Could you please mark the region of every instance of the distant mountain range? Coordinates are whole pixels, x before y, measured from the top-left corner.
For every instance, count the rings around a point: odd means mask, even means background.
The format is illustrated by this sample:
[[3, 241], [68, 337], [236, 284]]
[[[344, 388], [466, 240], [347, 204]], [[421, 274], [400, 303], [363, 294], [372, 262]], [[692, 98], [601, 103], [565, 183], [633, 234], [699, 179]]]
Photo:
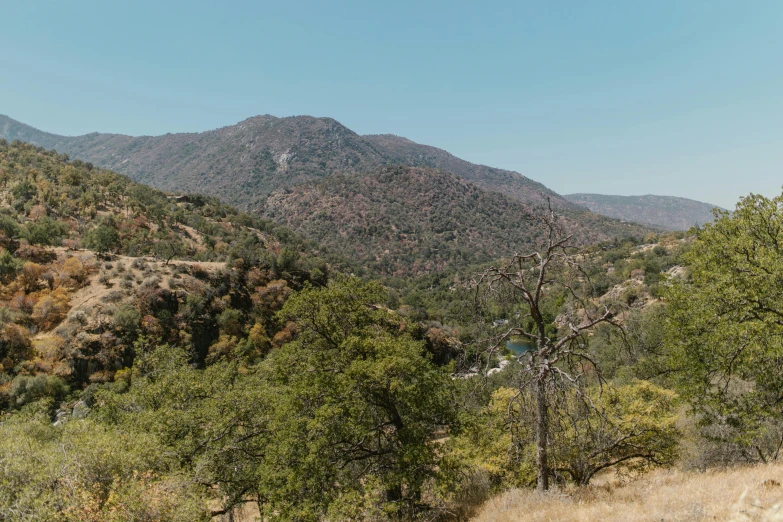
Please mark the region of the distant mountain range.
[[221, 198], [225, 202], [265, 216], [385, 274], [408, 275], [483, 262], [530, 248], [541, 232], [530, 218], [549, 199], [581, 244], [622, 236], [647, 234], [651, 227], [608, 219], [566, 199], [537, 182], [515, 172], [469, 163], [447, 152], [392, 135], [359, 135], [331, 118], [258, 116], [228, 127], [205, 132], [136, 137], [96, 133], [71, 138], [43, 132], [5, 116], [0, 116], [0, 139], [24, 141], [128, 175], [132, 179], [169, 192], [197, 192]]
[[235, 125], [204, 132], [135, 137], [116, 134], [93, 133], [74, 137], [61, 136], [43, 132], [0, 114], [0, 136], [10, 141], [17, 139], [60, 152], [127, 175], [133, 179], [166, 191], [195, 191], [219, 197], [246, 210], [256, 209], [271, 192], [336, 173], [363, 173], [386, 166], [403, 165], [438, 168], [462, 177], [484, 189], [501, 193], [526, 203], [542, 203], [542, 194], [551, 198], [555, 207], [575, 209], [575, 206], [543, 185], [514, 172], [470, 163], [441, 150], [392, 135], [359, 135], [333, 119], [302, 116], [279, 118], [267, 115], [250, 118]]
[[672, 230], [686, 230], [696, 225], [701, 225], [713, 221], [712, 208], [721, 208], [714, 205], [680, 197], [648, 195], [640, 196], [622, 196], [580, 193], [563, 196], [573, 203], [588, 208], [593, 212], [618, 219], [665, 228]]

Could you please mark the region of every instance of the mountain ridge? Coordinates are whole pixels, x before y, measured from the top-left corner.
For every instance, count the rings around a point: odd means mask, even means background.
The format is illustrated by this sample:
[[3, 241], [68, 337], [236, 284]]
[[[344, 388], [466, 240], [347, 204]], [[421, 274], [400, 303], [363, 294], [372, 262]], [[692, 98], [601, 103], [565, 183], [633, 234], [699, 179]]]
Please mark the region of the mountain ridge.
[[686, 230], [695, 225], [700, 226], [713, 220], [712, 212], [713, 208], [723, 209], [715, 205], [687, 198], [672, 196], [664, 196], [649, 194], [638, 196], [625, 196], [588, 193], [576, 193], [562, 196], [570, 201], [590, 209], [590, 211], [613, 218], [666, 228], [672, 230]]
[[294, 116], [279, 118], [268, 114], [248, 118], [236, 124], [196, 133], [180, 133], [138, 137], [108, 133], [91, 133], [79, 136], [62, 136], [44, 132], [6, 116], [0, 116], [0, 137], [10, 140], [18, 139], [68, 154], [127, 175], [133, 179], [163, 190], [196, 191], [219, 197], [246, 210], [257, 209], [268, 194], [313, 179], [322, 178], [337, 172], [349, 173], [367, 171], [389, 165], [405, 165], [440, 168], [464, 178], [486, 190], [503, 193], [526, 203], [542, 203], [548, 196], [556, 208], [573, 209], [578, 208], [544, 185], [515, 172], [467, 162], [444, 150], [390, 134], [362, 136], [330, 117]]

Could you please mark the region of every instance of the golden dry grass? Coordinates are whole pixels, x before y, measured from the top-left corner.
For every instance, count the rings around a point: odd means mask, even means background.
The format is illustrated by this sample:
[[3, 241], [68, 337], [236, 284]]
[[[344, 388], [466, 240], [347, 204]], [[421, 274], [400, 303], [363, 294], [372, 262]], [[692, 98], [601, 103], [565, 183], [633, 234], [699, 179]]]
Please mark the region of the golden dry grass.
[[529, 490], [512, 490], [492, 499], [486, 503], [472, 522], [567, 521], [638, 522], [708, 521], [783, 521], [783, 465], [766, 465], [701, 473], [670, 471], [656, 471], [625, 484], [596, 486], [555, 491], [541, 495]]

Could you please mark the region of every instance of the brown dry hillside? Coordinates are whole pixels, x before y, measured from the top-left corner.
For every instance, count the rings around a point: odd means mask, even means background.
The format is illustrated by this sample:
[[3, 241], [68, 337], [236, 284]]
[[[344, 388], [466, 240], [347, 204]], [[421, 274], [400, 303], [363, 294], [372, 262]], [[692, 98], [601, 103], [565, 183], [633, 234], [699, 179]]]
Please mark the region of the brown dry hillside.
[[194, 363], [229, 356], [246, 344], [254, 327], [258, 346], [271, 346], [277, 334], [289, 335], [273, 317], [288, 295], [306, 282], [322, 282], [335, 267], [316, 254], [319, 247], [268, 221], [242, 213], [211, 198], [195, 195], [177, 198], [133, 182], [123, 176], [23, 143], [9, 144], [0, 139], [0, 386], [0, 406], [13, 399], [13, 379], [41, 373], [63, 379], [64, 383], [74, 386], [110, 381], [116, 371], [133, 363], [135, 342], [141, 335], [185, 348]]

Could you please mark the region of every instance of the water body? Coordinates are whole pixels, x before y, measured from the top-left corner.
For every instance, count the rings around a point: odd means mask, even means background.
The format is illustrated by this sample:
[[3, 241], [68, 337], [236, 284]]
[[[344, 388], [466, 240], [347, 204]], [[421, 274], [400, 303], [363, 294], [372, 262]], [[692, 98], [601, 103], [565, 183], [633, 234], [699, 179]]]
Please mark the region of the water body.
[[520, 355], [530, 350], [535, 349], [536, 346], [534, 342], [527, 340], [519, 339], [507, 341], [506, 345], [508, 349], [514, 352], [515, 354]]

